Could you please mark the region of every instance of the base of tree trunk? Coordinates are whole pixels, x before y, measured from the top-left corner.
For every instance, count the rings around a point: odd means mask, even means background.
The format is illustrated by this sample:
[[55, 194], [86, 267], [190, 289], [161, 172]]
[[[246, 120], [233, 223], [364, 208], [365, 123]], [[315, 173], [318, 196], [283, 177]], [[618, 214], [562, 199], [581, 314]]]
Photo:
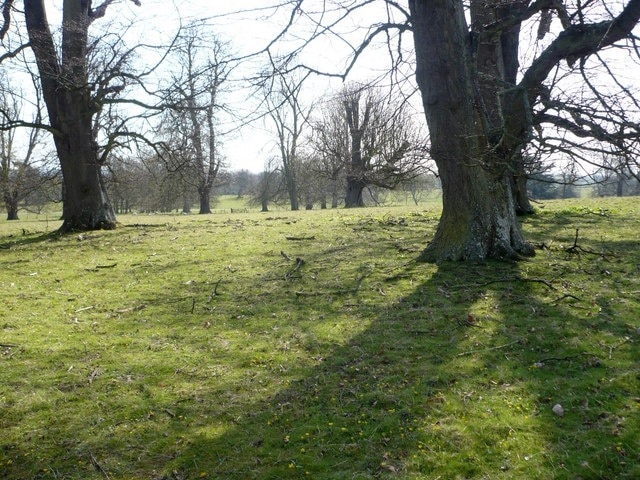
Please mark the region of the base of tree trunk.
[[115, 229], [117, 224], [115, 214], [112, 213], [107, 215], [102, 215], [94, 217], [72, 217], [63, 219], [63, 223], [58, 230], [59, 233], [66, 233], [82, 231], [105, 230], [110, 230]]
[[476, 171], [473, 180], [466, 183], [466, 188], [457, 191], [453, 194], [447, 193], [447, 202], [443, 202], [443, 211], [434, 237], [418, 260], [438, 263], [444, 261], [481, 261], [486, 259], [509, 260], [516, 260], [535, 255], [534, 248], [525, 240], [516, 215], [513, 197], [507, 181], [498, 179], [486, 172]]
[[478, 226], [470, 228], [468, 234], [463, 236], [448, 233], [442, 221], [433, 239], [419, 257], [417, 261], [433, 263], [441, 263], [445, 261], [480, 261], [488, 259], [505, 260], [521, 260], [535, 255], [535, 251], [532, 245], [524, 240], [519, 230], [493, 228], [481, 231]]

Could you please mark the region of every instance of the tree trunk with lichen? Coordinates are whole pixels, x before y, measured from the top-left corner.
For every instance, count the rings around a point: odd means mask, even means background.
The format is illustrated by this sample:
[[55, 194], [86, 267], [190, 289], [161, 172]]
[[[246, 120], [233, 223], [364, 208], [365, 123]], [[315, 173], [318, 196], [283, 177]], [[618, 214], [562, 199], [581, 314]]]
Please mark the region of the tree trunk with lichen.
[[[415, 0], [410, 2], [417, 62], [416, 77], [421, 92], [431, 140], [431, 155], [438, 167], [443, 189], [443, 210], [436, 234], [421, 256], [422, 260], [439, 262], [446, 260], [478, 260], [488, 258], [513, 258], [534, 253], [531, 247], [524, 239], [517, 220], [504, 152], [491, 148], [491, 139], [499, 130], [492, 106], [490, 111], [481, 109], [478, 104], [479, 92], [484, 87], [477, 84], [473, 53], [469, 40], [462, 2], [446, 0], [425, 1]], [[478, 55], [490, 56], [490, 50], [499, 48], [487, 38], [487, 45], [478, 48]]]
[[90, 3], [79, 0], [64, 0], [63, 5], [63, 25], [60, 59], [48, 23], [43, 0], [24, 0], [24, 14], [31, 47], [37, 64], [45, 102], [63, 177], [63, 222], [60, 231], [107, 229], [115, 228], [116, 222], [114, 210], [108, 198], [102, 179], [98, 148], [92, 122], [95, 112], [88, 77], [87, 59], [88, 55], [88, 29], [92, 20]]

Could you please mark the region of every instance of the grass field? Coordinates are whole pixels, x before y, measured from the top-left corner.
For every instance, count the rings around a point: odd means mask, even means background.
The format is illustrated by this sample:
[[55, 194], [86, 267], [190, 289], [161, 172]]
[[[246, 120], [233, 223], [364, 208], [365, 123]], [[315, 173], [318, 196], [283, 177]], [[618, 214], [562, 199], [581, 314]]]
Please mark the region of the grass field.
[[639, 198], [548, 201], [536, 216], [525, 219], [524, 229], [539, 249], [536, 258], [519, 263], [421, 264], [414, 260], [433, 234], [438, 218], [438, 208], [392, 207], [351, 210], [193, 215], [121, 216], [119, 229], [58, 237], [52, 233], [60, 223], [49, 216], [27, 216], [21, 221], [0, 223], [0, 479], [371, 479], [640, 479], [640, 207]]

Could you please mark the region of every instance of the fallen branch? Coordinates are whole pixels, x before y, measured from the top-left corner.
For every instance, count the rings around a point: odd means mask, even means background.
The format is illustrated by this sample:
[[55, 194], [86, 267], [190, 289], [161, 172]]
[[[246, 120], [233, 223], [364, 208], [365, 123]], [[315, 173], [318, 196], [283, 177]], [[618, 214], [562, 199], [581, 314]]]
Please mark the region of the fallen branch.
[[120, 309], [114, 311], [119, 314], [127, 313], [144, 309], [146, 306], [145, 304], [141, 304], [139, 305], [121, 309]]
[[16, 348], [20, 345], [8, 343], [0, 343], [0, 348]]
[[294, 236], [285, 236], [285, 239], [288, 240], [293, 241], [297, 241], [314, 240], [315, 238], [315, 236], [302, 236], [298, 237]]
[[586, 249], [578, 245], [578, 240], [579, 230], [577, 227], [576, 230], [573, 245], [564, 249], [565, 252], [578, 255], [581, 253], [589, 254], [599, 256], [603, 259], [607, 259], [604, 253]]
[[219, 279], [215, 284], [213, 292], [211, 294], [207, 300], [206, 304], [207, 303], [210, 303], [214, 297], [218, 295], [218, 293], [217, 291], [219, 286], [222, 281], [222, 279]]
[[566, 294], [562, 296], [551, 302], [552, 306], [554, 304], [556, 304], [563, 300], [567, 298], [571, 298], [578, 301], [582, 301], [582, 299], [571, 294]]
[[85, 307], [75, 310], [75, 313], [77, 313], [93, 309], [96, 307], [94, 306], [89, 306]]
[[305, 262], [302, 258], [298, 257], [296, 259], [296, 264], [290, 271], [285, 274], [285, 279], [291, 279], [293, 274], [294, 273], [298, 270], [303, 266]]
[[560, 357], [550, 357], [540, 360], [533, 365], [539, 367], [546, 363], [554, 361], [558, 361], [557, 362], [569, 360], [583, 356], [589, 355], [595, 358], [597, 358], [596, 356], [588, 352], [582, 352], [577, 354]]
[[507, 278], [492, 280], [475, 286], [482, 287], [487, 286], [496, 283], [511, 283], [515, 281], [519, 281], [544, 284], [544, 285], [553, 290], [557, 290], [557, 288], [552, 285], [549, 281], [543, 279], [535, 278], [531, 278], [514, 277], [510, 278]]

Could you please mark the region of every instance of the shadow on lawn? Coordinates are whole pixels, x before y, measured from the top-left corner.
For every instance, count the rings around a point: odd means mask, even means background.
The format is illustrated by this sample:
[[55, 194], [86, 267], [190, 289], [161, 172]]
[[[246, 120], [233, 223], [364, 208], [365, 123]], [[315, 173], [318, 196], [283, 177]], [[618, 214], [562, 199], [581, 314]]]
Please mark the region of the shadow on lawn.
[[[288, 362], [282, 375], [292, 379], [284, 389], [266, 397], [256, 380], [256, 398], [248, 398], [243, 380], [203, 375], [201, 385], [189, 378], [190, 369], [168, 365], [154, 344], [138, 344], [132, 331], [150, 326], [124, 318], [122, 340], [130, 348], [149, 347], [143, 364], [130, 365], [123, 359], [122, 371], [108, 372], [94, 384], [62, 385], [56, 400], [62, 409], [73, 405], [75, 393], [91, 401], [91, 396], [80, 389], [114, 391], [113, 405], [99, 397], [95, 405], [79, 404], [72, 414], [87, 417], [84, 427], [96, 433], [92, 445], [77, 443], [64, 418], [54, 417], [37, 431], [24, 433], [36, 448], [49, 442], [66, 451], [68, 456], [41, 463], [34, 452], [17, 452], [8, 445], [3, 457], [32, 463], [33, 478], [142, 478], [171, 480], [201, 478], [240, 479], [313, 478], [323, 479], [395, 477], [410, 478], [637, 478], [639, 474], [637, 434], [627, 419], [637, 416], [637, 382], [633, 342], [624, 342], [630, 326], [602, 299], [584, 298], [578, 303], [551, 288], [560, 286], [559, 278], [536, 281], [526, 275], [526, 263], [444, 264], [432, 275], [433, 267], [410, 264], [395, 277], [386, 279], [386, 288], [391, 289], [394, 282], [414, 280], [413, 292], [395, 302], [360, 303], [357, 292], [330, 301], [310, 296], [291, 301], [287, 322], [305, 327], [310, 303], [326, 309], [324, 322], [346, 312], [370, 322], [364, 330], [338, 346], [307, 344], [309, 358], [317, 353], [315, 366]], [[203, 348], [210, 363], [249, 374], [257, 368], [253, 351], [209, 350], [217, 335], [213, 325], [207, 345], [187, 345], [183, 348]], [[269, 298], [242, 296], [236, 302], [252, 299], [265, 305], [245, 307], [261, 311], [246, 319], [247, 343], [260, 341], [260, 325]], [[126, 393], [140, 418], [118, 418], [118, 404]], [[176, 315], [176, 335], [195, 327]], [[159, 385], [145, 384], [144, 370], [153, 370]], [[154, 308], [171, 310], [165, 296], [159, 294]], [[277, 381], [279, 365], [272, 365], [264, 380]], [[562, 403], [566, 414], [560, 418], [551, 412], [554, 404]], [[205, 364], [189, 366], [209, 374], [217, 373]], [[20, 419], [0, 418], [0, 425], [16, 423]], [[158, 397], [172, 386], [175, 396]], [[154, 472], [135, 466], [156, 464]], [[136, 445], [146, 445], [144, 452], [136, 453]], [[226, 404], [213, 410], [214, 401]], [[593, 268], [594, 283], [600, 270]]]
[[[174, 477], [191, 477], [199, 471], [211, 478], [369, 478], [403, 475], [425, 478], [475, 478], [483, 475], [493, 478], [632, 478], [640, 472], [634, 463], [639, 454], [636, 433], [624, 420], [633, 411], [630, 373], [609, 366], [613, 355], [620, 364], [633, 365], [632, 346], [602, 344], [602, 334], [618, 342], [628, 330], [628, 326], [609, 317], [599, 317], [589, 306], [582, 310], [569, 307], [564, 300], [545, 302], [538, 299], [548, 294], [549, 284], [522, 279], [519, 265], [493, 264], [474, 265], [446, 264], [412, 293], [395, 304], [382, 307], [369, 328], [336, 349], [315, 368], [300, 371], [300, 377], [287, 388], [267, 400], [253, 403], [235, 422], [236, 426], [217, 436], [184, 431], [189, 440], [174, 461]], [[494, 310], [475, 313], [486, 299], [493, 299]], [[564, 417], [555, 416], [551, 408], [561, 402], [565, 411]], [[409, 273], [419, 278], [422, 266], [414, 266]]]

